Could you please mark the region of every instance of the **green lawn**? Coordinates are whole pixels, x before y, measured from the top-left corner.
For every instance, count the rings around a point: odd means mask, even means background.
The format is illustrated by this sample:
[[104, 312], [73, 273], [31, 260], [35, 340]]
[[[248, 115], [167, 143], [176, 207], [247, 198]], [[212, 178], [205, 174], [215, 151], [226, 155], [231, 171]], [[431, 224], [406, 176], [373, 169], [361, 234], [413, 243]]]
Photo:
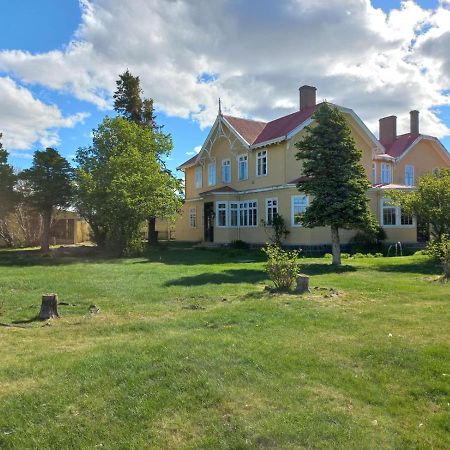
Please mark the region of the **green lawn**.
[[[239, 449], [251, 448], [450, 449], [450, 286], [433, 281], [441, 270], [422, 256], [349, 260], [338, 273], [332, 270], [325, 259], [305, 259], [304, 272], [311, 274], [311, 286], [339, 289], [339, 296], [330, 296], [329, 291], [316, 289], [305, 297], [266, 294], [262, 257], [258, 252], [204, 251], [172, 246], [158, 251], [148, 258], [118, 259], [60, 257], [44, 258], [33, 252], [0, 252], [0, 323], [23, 322], [14, 327], [0, 327], [0, 448], [32, 449], [130, 448]], [[76, 305], [59, 307], [62, 317], [48, 326], [35, 322], [25, 322], [38, 312], [42, 293], [57, 292], [61, 301]], [[99, 315], [91, 315], [87, 308], [94, 303], [102, 309]]]

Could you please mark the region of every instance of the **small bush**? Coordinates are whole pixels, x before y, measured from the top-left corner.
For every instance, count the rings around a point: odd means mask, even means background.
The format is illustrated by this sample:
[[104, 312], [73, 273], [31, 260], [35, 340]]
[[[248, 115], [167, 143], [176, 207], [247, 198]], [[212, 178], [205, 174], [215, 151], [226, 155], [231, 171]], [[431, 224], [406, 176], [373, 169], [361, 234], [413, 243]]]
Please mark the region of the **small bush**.
[[374, 257], [377, 258], [383, 257], [384, 256], [383, 253], [377, 252], [379, 253], [375, 253]]
[[350, 258], [350, 254], [348, 253], [341, 253], [341, 259], [348, 259]]
[[450, 236], [444, 233], [439, 241], [432, 241], [428, 244], [427, 249], [427, 253], [432, 257], [440, 261], [442, 265], [444, 272], [443, 278], [446, 282], [450, 281]]
[[332, 254], [328, 253], [327, 253], [323, 255], [323, 258], [330, 259], [332, 259]]
[[268, 260], [265, 266], [266, 271], [270, 279], [274, 284], [276, 289], [283, 290], [289, 290], [295, 281], [300, 271], [300, 264], [298, 257], [300, 252], [298, 250], [286, 251], [276, 245], [269, 245], [262, 249], [264, 253], [266, 253]]
[[234, 249], [246, 250], [250, 248], [250, 246], [247, 242], [240, 240], [234, 240], [233, 242], [232, 240], [230, 247]]
[[362, 253], [358, 253], [360, 252], [356, 253], [351, 257], [355, 259], [365, 258], [367, 256]]

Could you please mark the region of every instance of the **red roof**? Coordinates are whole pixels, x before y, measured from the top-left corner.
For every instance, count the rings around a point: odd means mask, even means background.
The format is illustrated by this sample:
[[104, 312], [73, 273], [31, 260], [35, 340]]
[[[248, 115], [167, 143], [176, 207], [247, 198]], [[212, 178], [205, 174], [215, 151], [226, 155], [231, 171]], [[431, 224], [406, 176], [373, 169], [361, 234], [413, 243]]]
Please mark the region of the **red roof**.
[[198, 155], [195, 155], [188, 160], [184, 162], [184, 163], [177, 167], [177, 169], [182, 169], [194, 163]]
[[216, 193], [231, 192], [237, 192], [235, 189], [229, 186], [222, 186], [224, 187], [220, 187], [216, 188], [206, 191], [200, 193], [200, 195], [212, 194]]
[[318, 105], [300, 110], [286, 116], [274, 120], [268, 123], [253, 143], [253, 144], [257, 144], [283, 137], [303, 123], [312, 116], [319, 104]]
[[252, 144], [266, 126], [266, 122], [255, 121], [246, 119], [239, 118], [231, 116], [223, 116], [238, 133], [244, 138], [247, 143]]
[[387, 154], [393, 157], [398, 157], [402, 155], [411, 145], [417, 138], [421, 136], [420, 134], [416, 133], [409, 133], [398, 136], [393, 143], [384, 145]]

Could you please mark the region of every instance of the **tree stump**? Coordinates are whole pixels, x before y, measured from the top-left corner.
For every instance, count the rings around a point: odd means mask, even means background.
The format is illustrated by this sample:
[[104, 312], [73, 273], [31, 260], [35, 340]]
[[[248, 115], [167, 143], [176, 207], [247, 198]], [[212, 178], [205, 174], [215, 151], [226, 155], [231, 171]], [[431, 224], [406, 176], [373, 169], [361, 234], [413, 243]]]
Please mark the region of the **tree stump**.
[[306, 292], [310, 292], [309, 285], [309, 276], [303, 275], [298, 275], [296, 289], [295, 288], [296, 293], [302, 294]]
[[59, 317], [57, 308], [58, 302], [58, 298], [57, 294], [46, 294], [42, 296], [41, 310], [38, 316], [38, 320], [46, 320], [52, 318]]

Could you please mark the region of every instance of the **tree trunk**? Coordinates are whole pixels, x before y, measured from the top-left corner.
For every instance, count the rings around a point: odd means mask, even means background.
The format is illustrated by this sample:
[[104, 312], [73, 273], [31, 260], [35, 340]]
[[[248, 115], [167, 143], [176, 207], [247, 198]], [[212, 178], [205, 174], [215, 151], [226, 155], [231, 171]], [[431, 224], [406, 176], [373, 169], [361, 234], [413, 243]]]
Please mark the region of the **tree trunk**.
[[444, 275], [444, 280], [445, 282], [449, 282], [450, 280], [450, 264], [449, 262], [445, 262], [443, 263]]
[[57, 309], [58, 302], [58, 298], [57, 294], [47, 294], [42, 296], [41, 310], [38, 316], [38, 320], [46, 320], [52, 318], [59, 317]]
[[341, 254], [340, 243], [339, 230], [337, 226], [333, 225], [331, 227], [332, 253], [333, 257], [332, 261], [332, 265], [340, 265], [341, 263]]
[[51, 210], [47, 210], [42, 213], [43, 225], [41, 241], [41, 251], [45, 253], [49, 253], [50, 241], [51, 220], [52, 218], [52, 210], [50, 209]]
[[156, 230], [156, 217], [152, 217], [148, 219], [148, 245], [152, 246], [157, 245], [158, 241], [158, 234]]
[[299, 275], [297, 278], [296, 293], [303, 294], [301, 293], [309, 292], [309, 276], [303, 275]]

